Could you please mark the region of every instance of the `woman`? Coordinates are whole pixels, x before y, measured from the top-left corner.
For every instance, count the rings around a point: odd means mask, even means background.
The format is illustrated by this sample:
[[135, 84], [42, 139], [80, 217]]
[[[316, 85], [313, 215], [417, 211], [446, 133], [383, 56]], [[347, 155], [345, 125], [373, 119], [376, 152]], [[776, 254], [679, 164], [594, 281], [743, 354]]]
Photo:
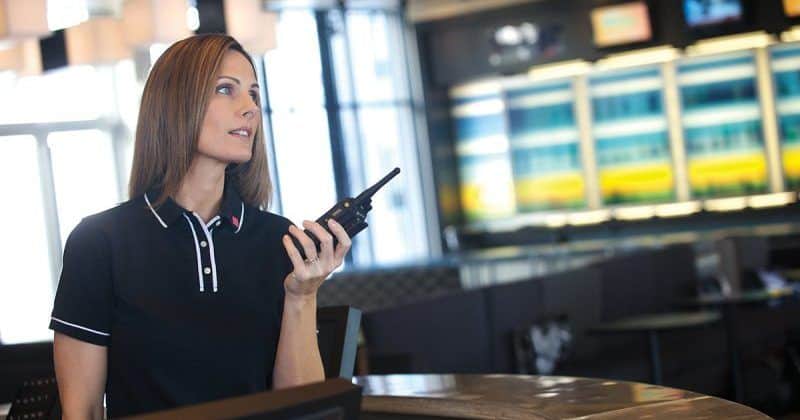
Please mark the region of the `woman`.
[[[64, 419], [102, 418], [104, 392], [109, 417], [129, 415], [260, 391], [325, 380], [316, 338], [316, 291], [325, 278], [341, 263], [352, 242], [341, 226], [332, 221], [328, 227], [340, 244], [334, 249], [331, 234], [318, 224], [306, 221], [302, 225], [322, 240], [319, 252], [307, 235], [284, 218], [264, 211], [271, 191], [266, 160], [257, 80], [252, 62], [236, 40], [218, 33], [187, 38], [171, 46], [153, 66], [142, 96], [129, 191], [131, 200], [104, 212], [85, 218], [72, 232], [65, 246], [63, 267], [50, 325], [55, 332], [53, 351]], [[300, 241], [307, 259], [303, 260], [289, 235]]]

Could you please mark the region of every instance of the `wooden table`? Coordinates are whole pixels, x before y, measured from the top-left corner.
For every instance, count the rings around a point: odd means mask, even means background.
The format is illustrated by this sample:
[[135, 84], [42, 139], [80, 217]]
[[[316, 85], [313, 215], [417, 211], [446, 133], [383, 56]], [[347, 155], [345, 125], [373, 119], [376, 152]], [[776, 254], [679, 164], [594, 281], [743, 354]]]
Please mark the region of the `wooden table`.
[[363, 386], [362, 419], [367, 420], [416, 418], [527, 419], [566, 419], [573, 418], [596, 419], [629, 418], [673, 419], [724, 418], [742, 420], [771, 418], [755, 410], [730, 401], [682, 390], [653, 385], [611, 380], [566, 377], [511, 375], [421, 375], [372, 375], [353, 378], [356, 384]]

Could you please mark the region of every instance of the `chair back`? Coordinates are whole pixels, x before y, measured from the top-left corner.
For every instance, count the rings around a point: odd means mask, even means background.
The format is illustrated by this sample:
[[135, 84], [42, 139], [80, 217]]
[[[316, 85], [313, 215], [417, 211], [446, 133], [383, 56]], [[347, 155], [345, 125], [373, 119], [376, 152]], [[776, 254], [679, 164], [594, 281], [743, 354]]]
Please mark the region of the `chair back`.
[[359, 331], [361, 319], [361, 310], [347, 306], [331, 306], [318, 308], [317, 315], [317, 335], [319, 348], [324, 368], [326, 379], [337, 378], [351, 379], [354, 372], [355, 360], [358, 344]]

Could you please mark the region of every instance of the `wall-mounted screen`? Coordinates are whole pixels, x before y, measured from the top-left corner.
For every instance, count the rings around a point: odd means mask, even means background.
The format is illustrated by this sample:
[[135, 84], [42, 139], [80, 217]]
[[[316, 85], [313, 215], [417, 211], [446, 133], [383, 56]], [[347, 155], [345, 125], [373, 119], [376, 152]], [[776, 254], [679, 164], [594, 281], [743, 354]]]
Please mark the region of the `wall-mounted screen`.
[[509, 137], [517, 207], [518, 212], [560, 209], [580, 208], [585, 206], [585, 185], [581, 162], [578, 130], [574, 112], [574, 95], [571, 80], [533, 83], [529, 81], [506, 87], [504, 96], [507, 108]]
[[741, 0], [684, 0], [683, 5], [685, 19], [687, 24], [691, 27], [705, 27], [723, 24], [737, 23], [743, 20], [743, 8]]
[[662, 96], [663, 82], [659, 68], [654, 66], [610, 72], [599, 72], [590, 76], [589, 84], [593, 117], [593, 134], [602, 202], [607, 205], [668, 202], [675, 199], [674, 180], [666, 114]]
[[508, 141], [505, 124], [505, 107], [499, 89], [478, 84], [477, 87], [468, 85], [457, 87], [451, 90], [454, 105], [450, 112], [455, 124], [456, 149], [459, 171], [461, 204], [464, 215], [468, 222], [477, 222], [502, 217], [512, 216], [515, 212], [515, 200]]
[[606, 47], [631, 43], [649, 41], [652, 37], [652, 30], [647, 5], [643, 2], [630, 3], [594, 8], [591, 13], [594, 42], [598, 47]]
[[783, 0], [783, 7], [785, 15], [789, 17], [796, 17], [800, 16], [800, 0]]
[[678, 63], [678, 83], [681, 97], [682, 119], [691, 193], [694, 198], [709, 198], [766, 193], [768, 188], [767, 167], [763, 138], [762, 117], [756, 80], [755, 59], [751, 51], [715, 56], [685, 59]]
[[784, 176], [786, 188], [790, 190], [800, 190], [800, 45], [794, 44], [785, 44], [771, 48], [771, 60], [775, 89], [776, 109], [778, 118]]

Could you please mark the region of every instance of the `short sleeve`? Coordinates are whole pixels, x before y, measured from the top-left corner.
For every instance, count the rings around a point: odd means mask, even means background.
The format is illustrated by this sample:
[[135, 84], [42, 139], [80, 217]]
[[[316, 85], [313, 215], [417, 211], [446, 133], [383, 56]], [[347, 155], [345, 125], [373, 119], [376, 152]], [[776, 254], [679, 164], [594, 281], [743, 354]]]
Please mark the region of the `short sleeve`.
[[107, 237], [95, 220], [89, 218], [82, 221], [69, 236], [65, 246], [62, 270], [57, 290], [49, 328], [55, 331], [85, 342], [105, 346], [109, 344], [113, 303], [110, 244]]

